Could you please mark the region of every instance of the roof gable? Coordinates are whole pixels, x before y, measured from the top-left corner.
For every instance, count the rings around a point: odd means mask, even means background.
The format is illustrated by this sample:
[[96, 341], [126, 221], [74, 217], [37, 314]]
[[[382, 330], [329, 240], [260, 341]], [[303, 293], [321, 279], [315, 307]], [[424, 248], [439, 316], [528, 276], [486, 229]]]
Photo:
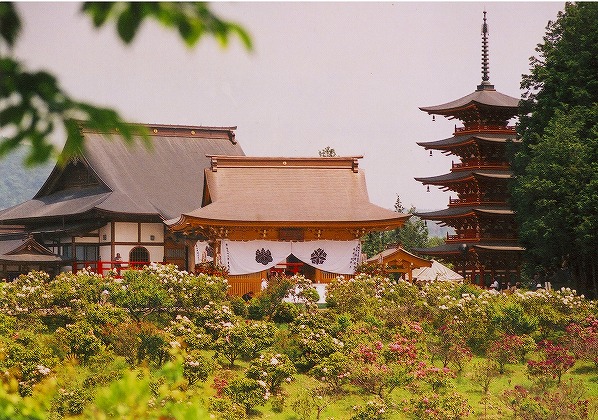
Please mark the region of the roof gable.
[[77, 189], [99, 187], [106, 187], [101, 181], [85, 159], [81, 157], [74, 157], [64, 167], [56, 166], [40, 189], [33, 198], [40, 198], [58, 192], [71, 189]]

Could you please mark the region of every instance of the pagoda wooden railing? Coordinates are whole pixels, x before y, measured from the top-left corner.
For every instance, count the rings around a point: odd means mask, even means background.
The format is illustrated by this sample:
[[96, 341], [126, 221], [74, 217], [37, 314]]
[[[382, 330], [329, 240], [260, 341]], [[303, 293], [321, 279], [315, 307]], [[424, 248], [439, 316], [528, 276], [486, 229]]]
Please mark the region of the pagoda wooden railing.
[[478, 168], [491, 169], [507, 170], [511, 167], [508, 162], [490, 161], [482, 159], [465, 159], [460, 162], [452, 162], [452, 170], [459, 169]]
[[473, 230], [469, 230], [464, 232], [460, 232], [456, 234], [446, 234], [446, 242], [449, 243], [460, 242], [464, 240], [477, 241], [481, 240], [481, 239], [493, 241], [516, 240], [518, 235], [509, 233], [499, 234], [481, 234], [480, 232]]
[[506, 205], [507, 202], [506, 199], [501, 200], [485, 198], [478, 195], [469, 195], [463, 197], [455, 198], [449, 197], [449, 206], [470, 205], [482, 204], [489, 205]]
[[515, 133], [515, 126], [493, 125], [475, 124], [473, 125], [469, 125], [465, 127], [455, 127], [455, 135], [459, 134], [463, 134], [469, 132], [494, 132]]

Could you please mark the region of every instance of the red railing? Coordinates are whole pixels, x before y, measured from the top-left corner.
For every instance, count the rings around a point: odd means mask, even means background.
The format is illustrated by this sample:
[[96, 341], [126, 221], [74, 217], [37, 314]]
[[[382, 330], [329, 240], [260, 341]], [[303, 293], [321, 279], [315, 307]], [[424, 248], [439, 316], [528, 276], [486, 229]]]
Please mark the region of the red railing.
[[80, 270], [87, 269], [95, 273], [104, 274], [110, 270], [115, 269], [119, 274], [121, 270], [139, 270], [143, 268], [143, 266], [151, 264], [149, 262], [129, 261], [106, 261], [98, 260], [96, 261], [72, 261], [72, 272], [75, 273]]

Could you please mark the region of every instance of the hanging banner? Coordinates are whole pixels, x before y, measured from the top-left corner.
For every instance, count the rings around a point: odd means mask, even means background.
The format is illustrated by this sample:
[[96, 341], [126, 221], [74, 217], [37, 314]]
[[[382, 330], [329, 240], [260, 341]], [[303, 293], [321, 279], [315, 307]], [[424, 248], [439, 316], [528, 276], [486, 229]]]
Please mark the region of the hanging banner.
[[229, 274], [234, 275], [248, 274], [268, 270], [277, 264], [286, 260], [287, 256], [291, 254], [291, 242], [284, 242], [259, 240], [249, 241], [238, 241], [222, 240], [221, 245], [221, 256], [222, 264], [227, 267]]
[[304, 263], [324, 271], [340, 274], [353, 274], [360, 261], [361, 253], [361, 244], [359, 240], [349, 241], [339, 241], [325, 240], [298, 242], [285, 242], [260, 240], [250, 241], [239, 241], [221, 240], [221, 256], [222, 264], [226, 266], [231, 275], [237, 275], [253, 273], [268, 270], [277, 264], [285, 261], [288, 256], [292, 254]]
[[339, 274], [354, 274], [356, 268], [360, 261], [361, 253], [361, 244], [359, 240], [349, 241], [317, 240], [316, 241], [292, 242], [292, 254], [304, 263], [324, 271]]

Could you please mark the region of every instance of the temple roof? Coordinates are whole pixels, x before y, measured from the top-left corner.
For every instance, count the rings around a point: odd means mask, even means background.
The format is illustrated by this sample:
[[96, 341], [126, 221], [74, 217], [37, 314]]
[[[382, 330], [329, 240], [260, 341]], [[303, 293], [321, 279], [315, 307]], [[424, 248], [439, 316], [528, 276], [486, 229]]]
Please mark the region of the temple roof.
[[508, 179], [512, 178], [512, 172], [505, 170], [478, 170], [474, 171], [453, 171], [446, 174], [430, 177], [416, 177], [414, 179], [425, 184], [438, 184], [443, 185], [447, 183], [460, 182], [467, 179], [479, 177], [497, 179]]
[[283, 157], [248, 157], [212, 156], [212, 167], [205, 171], [206, 186], [203, 206], [167, 222], [174, 230], [184, 230], [186, 225], [227, 224], [231, 226], [259, 226], [266, 225], [308, 227], [315, 225], [325, 227], [331, 224], [351, 226], [357, 225], [380, 226], [391, 228], [401, 226], [411, 215], [398, 213], [375, 205], [369, 201], [364, 172], [358, 166], [358, 157], [295, 158]]
[[56, 166], [38, 193], [30, 200], [0, 212], [0, 223], [23, 223], [77, 215], [91, 217], [99, 212], [133, 215], [147, 215], [164, 220], [179, 216], [183, 212], [193, 210], [201, 205], [204, 171], [210, 164], [210, 159], [205, 155], [218, 153], [243, 156], [243, 151], [234, 138], [235, 127], [201, 127], [158, 125], [149, 125], [149, 148], [141, 138], [135, 138], [132, 145], [127, 145], [118, 133], [105, 133], [82, 129], [84, 150], [81, 156], [71, 159], [64, 167]]
[[505, 133], [496, 134], [490, 133], [485, 133], [482, 135], [475, 135], [471, 134], [457, 135], [444, 139], [435, 141], [425, 142], [417, 142], [417, 144], [427, 149], [444, 150], [451, 150], [456, 146], [460, 146], [476, 142], [497, 143], [506, 143], [510, 141], [517, 142], [515, 131], [511, 134]]
[[29, 262], [33, 263], [46, 262], [58, 262], [63, 261], [61, 257], [54, 254], [49, 250], [40, 244], [31, 237], [11, 238], [4, 238], [0, 237], [0, 261], [5, 262], [12, 262], [16, 263], [21, 262]]

